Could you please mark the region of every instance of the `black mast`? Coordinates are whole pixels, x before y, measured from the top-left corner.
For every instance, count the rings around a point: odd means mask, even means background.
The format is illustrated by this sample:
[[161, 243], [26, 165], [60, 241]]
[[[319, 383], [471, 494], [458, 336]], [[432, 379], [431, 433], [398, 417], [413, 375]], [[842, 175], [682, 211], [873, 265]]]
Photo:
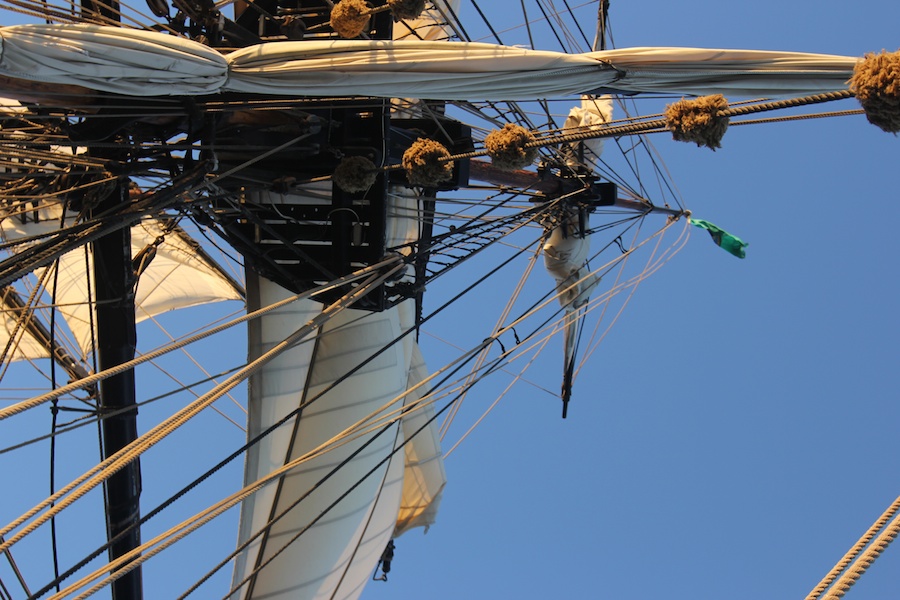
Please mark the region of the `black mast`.
[[[131, 256], [131, 229], [126, 227], [101, 238], [93, 244], [94, 275], [96, 302], [98, 369], [105, 370], [134, 359], [136, 342], [134, 291], [136, 281]], [[139, 459], [135, 459], [104, 483], [107, 523], [107, 536], [110, 541], [123, 531], [130, 528], [129, 532], [110, 546], [108, 553], [111, 562], [140, 545], [141, 539], [139, 526], [141, 481]], [[100, 381], [99, 388], [103, 459], [107, 458], [137, 438], [137, 414], [134, 369]], [[142, 596], [142, 569], [138, 567], [112, 583], [113, 600], [140, 600]], [[128, 185], [120, 181], [108, 198], [103, 201], [100, 208], [117, 205], [128, 200]]]
[[[134, 359], [136, 346], [135, 311], [134, 300], [135, 276], [131, 258], [131, 228], [124, 227], [93, 242], [93, 263], [95, 290], [97, 330], [96, 351], [99, 370], [105, 370]], [[108, 553], [111, 562], [140, 545], [140, 462], [136, 459], [104, 482], [104, 491], [108, 541], [130, 527], [129, 532], [110, 546]], [[102, 457], [107, 458], [137, 438], [137, 414], [134, 370], [129, 370], [99, 382], [99, 410], [101, 417]], [[82, 17], [88, 21], [109, 23], [121, 21], [119, 0], [81, 0]], [[113, 600], [142, 600], [142, 570], [138, 566], [111, 585]], [[110, 194], [101, 200], [94, 210], [95, 215], [129, 201], [127, 181], [119, 178]], [[116, 149], [103, 152], [104, 158], [115, 158]]]

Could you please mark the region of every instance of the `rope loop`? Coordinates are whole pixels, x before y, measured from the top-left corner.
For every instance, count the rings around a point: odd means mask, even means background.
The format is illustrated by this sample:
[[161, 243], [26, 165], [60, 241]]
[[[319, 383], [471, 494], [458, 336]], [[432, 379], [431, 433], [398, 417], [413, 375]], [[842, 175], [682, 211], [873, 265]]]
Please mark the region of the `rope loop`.
[[367, 190], [374, 184], [378, 174], [378, 170], [372, 161], [363, 156], [349, 156], [344, 158], [336, 168], [333, 174], [332, 179], [335, 185], [345, 192], [352, 193], [363, 192]]

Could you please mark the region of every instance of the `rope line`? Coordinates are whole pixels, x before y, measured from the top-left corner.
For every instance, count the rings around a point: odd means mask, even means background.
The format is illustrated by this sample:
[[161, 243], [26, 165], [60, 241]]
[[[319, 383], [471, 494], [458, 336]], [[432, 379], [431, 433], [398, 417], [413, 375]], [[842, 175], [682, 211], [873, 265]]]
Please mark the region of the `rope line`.
[[392, 258], [360, 270], [353, 274], [339, 278], [329, 283], [290, 297], [237, 318], [233, 320], [169, 345], [154, 350], [132, 360], [65, 385], [37, 397], [21, 402], [0, 410], [0, 421], [40, 405], [65, 394], [91, 385], [183, 347], [206, 338], [249, 320], [256, 318], [298, 300], [312, 297], [345, 284], [356, 281], [398, 259]]
[[[828, 588], [879, 532], [900, 509], [900, 497], [898, 497], [873, 524], [865, 533], [847, 552], [832, 569], [808, 595], [805, 600], [817, 600], [822, 593]], [[896, 531], [893, 536], [896, 537]]]
[[[4, 535], [23, 525], [27, 521], [52, 504], [57, 503], [24, 527], [18, 533], [0, 545], [0, 552], [10, 547], [35, 530], [44, 523], [145, 452], [269, 362], [320, 326], [341, 310], [401, 269], [402, 262], [380, 275], [373, 275], [350, 293], [335, 302], [303, 326], [227, 380], [138, 438], [130, 444], [95, 466], [0, 530], [0, 535]], [[399, 259], [392, 259], [396, 264]]]
[[837, 600], [843, 597], [850, 587], [855, 584], [864, 573], [875, 561], [887, 547], [900, 533], [900, 515], [897, 515], [890, 524], [872, 543], [867, 549], [834, 584], [824, 600]]

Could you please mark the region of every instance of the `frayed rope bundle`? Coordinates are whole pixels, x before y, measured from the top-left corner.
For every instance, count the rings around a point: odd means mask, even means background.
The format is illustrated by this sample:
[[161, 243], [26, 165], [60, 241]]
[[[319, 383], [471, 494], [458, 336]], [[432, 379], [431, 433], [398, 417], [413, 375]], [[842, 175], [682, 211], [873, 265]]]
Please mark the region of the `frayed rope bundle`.
[[343, 38], [350, 39], [358, 37], [368, 28], [370, 15], [387, 10], [391, 10], [395, 20], [408, 19], [415, 19], [425, 10], [425, 0], [388, 0], [388, 4], [373, 9], [365, 0], [342, 0], [333, 7], [330, 17], [330, 24], [333, 30]]
[[374, 184], [378, 174], [378, 170], [372, 161], [365, 157], [361, 156], [350, 156], [344, 158], [334, 171], [332, 178], [333, 182], [342, 190], [349, 193], [354, 193], [366, 191]]
[[494, 130], [484, 139], [484, 146], [494, 165], [500, 169], [509, 170], [521, 169], [533, 163], [537, 155], [537, 148], [525, 148], [526, 144], [534, 142], [536, 138], [530, 131], [519, 125], [508, 123], [500, 130]]
[[694, 142], [699, 146], [706, 146], [714, 150], [721, 147], [721, 141], [727, 129], [729, 121], [728, 117], [719, 116], [719, 112], [728, 109], [728, 101], [720, 94], [691, 99], [685, 99], [667, 106], [665, 113], [667, 127], [672, 133], [676, 141]]
[[419, 137], [402, 156], [402, 166], [406, 171], [408, 181], [412, 185], [427, 187], [433, 187], [440, 183], [451, 179], [453, 171], [453, 162], [445, 159], [450, 158], [450, 152], [443, 145], [436, 141]]
[[900, 133], [900, 51], [891, 53], [883, 51], [877, 54], [873, 53], [868, 54], [855, 66], [853, 75], [850, 81], [850, 88], [862, 106], [869, 122], [890, 133]]
[[388, 0], [388, 4], [395, 20], [406, 20], [418, 18], [425, 9], [425, 0]]

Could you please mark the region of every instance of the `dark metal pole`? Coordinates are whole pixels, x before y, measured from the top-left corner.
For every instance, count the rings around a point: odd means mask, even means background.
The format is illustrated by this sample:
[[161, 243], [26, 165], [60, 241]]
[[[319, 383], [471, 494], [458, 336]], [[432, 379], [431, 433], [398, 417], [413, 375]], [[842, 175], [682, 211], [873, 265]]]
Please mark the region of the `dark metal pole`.
[[[131, 229], [126, 227], [102, 237], [93, 244], [94, 275], [96, 295], [97, 345], [98, 365], [101, 370], [108, 369], [135, 358], [136, 342], [134, 293], [135, 279], [131, 256]], [[139, 458], [134, 460], [104, 483], [106, 506], [108, 540], [135, 524], [133, 529], [110, 547], [108, 554], [111, 561], [139, 546], [141, 542], [140, 529], [136, 525], [140, 518], [140, 501], [141, 483]], [[103, 459], [105, 459], [137, 438], [137, 414], [134, 370], [129, 370], [100, 382], [99, 390], [101, 415], [126, 409], [102, 420]], [[113, 600], [140, 600], [142, 596], [142, 574], [139, 566], [111, 584]], [[128, 201], [128, 183], [119, 182], [112, 194], [101, 203], [98, 211]]]

